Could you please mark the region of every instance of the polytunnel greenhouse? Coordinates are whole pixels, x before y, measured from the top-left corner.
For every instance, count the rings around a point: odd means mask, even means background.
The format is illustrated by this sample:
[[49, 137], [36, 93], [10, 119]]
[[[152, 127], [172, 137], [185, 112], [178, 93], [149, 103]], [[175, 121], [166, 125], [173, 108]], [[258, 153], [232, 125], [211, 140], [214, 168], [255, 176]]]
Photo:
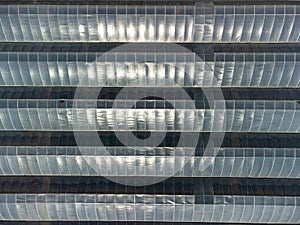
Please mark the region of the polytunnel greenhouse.
[[300, 224], [300, 1], [239, 0], [163, 0], [153, 1], [127, 0], [121, 1], [55, 0], [2, 0], [0, 4], [0, 224], [230, 224]]

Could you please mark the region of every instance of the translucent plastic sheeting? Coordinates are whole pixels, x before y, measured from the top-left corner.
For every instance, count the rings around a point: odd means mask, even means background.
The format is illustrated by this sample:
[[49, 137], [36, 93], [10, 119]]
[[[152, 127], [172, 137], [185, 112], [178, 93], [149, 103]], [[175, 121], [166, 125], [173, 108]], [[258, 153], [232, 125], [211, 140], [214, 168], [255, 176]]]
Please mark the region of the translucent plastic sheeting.
[[[91, 146], [81, 146], [80, 149], [76, 146], [0, 146], [0, 156], [22, 156], [37, 155], [70, 156], [80, 156], [81, 154], [80, 150], [85, 149], [85, 155], [92, 156], [105, 156], [102, 151], [97, 151], [97, 147]], [[247, 147], [243, 148], [229, 147], [223, 147], [221, 148], [214, 148], [214, 152], [217, 152], [216, 157], [224, 158], [225, 157], [296, 157], [296, 158], [300, 157], [300, 148], [251, 148]], [[184, 151], [189, 151], [193, 148], [189, 147], [155, 147], [133, 146], [106, 146], [107, 153], [113, 156], [180, 156], [184, 155]], [[195, 149], [195, 155], [200, 156], [198, 152], [204, 150], [201, 148]]]
[[70, 131], [74, 130], [81, 131], [149, 131], [157, 132], [161, 131], [190, 132], [271, 132], [278, 133], [283, 132], [292, 133], [299, 132], [300, 128], [300, 110], [282, 110], [267, 109], [263, 110], [257, 109], [198, 109], [194, 110], [188, 109], [92, 109], [78, 108], [74, 109], [60, 108], [0, 108], [0, 130], [11, 131]]
[[[102, 99], [96, 100], [84, 99], [62, 99], [64, 100], [51, 99], [0, 99], [0, 109], [7, 108], [11, 109], [32, 108], [38, 109], [51, 108], [72, 108], [73, 106], [76, 108], [97, 109], [110, 109], [115, 107], [121, 109], [129, 108], [127, 106], [135, 106], [131, 108], [142, 109], [190, 109], [195, 109], [195, 105], [199, 109], [209, 109], [210, 107], [206, 99], [188, 100], [164, 100], [156, 99], [152, 100], [146, 99], [142, 99], [138, 101], [129, 99], [120, 100]], [[225, 109], [247, 109], [268, 110], [272, 109], [281, 110], [300, 110], [300, 105], [298, 101], [284, 100], [223, 100], [214, 100], [214, 107], [216, 108], [220, 105], [225, 104]]]
[[300, 87], [300, 77], [297, 71], [300, 71], [300, 55], [297, 53], [215, 53], [213, 61], [205, 56], [198, 56], [203, 58], [202, 62], [196, 61], [194, 53], [185, 53], [181, 54], [171, 53], [147, 53], [148, 58], [154, 57], [161, 58], [161, 61], [155, 62], [134, 62], [135, 59], [144, 59], [145, 54], [137, 53], [107, 53], [104, 57], [97, 53], [69, 53], [65, 54], [61, 53], [0, 53], [0, 86], [90, 86], [95, 86], [120, 87], [125, 86], [134, 82], [136, 86], [167, 86], [161, 82], [161, 79], [168, 79], [174, 81], [178, 86], [193, 87], [294, 87]]
[[265, 42], [299, 42], [300, 26], [300, 11], [297, 5], [254, 5], [236, 6], [232, 5], [220, 6], [151, 6], [72, 6], [45, 6], [41, 5], [29, 6], [0, 6], [0, 40], [4, 42], [30, 42], [34, 41], [41, 42], [143, 42]]
[[199, 196], [195, 196], [183, 195], [179, 196], [169, 195], [126, 195], [120, 194], [116, 195], [74, 194], [0, 194], [0, 219], [5, 220], [28, 220], [32, 221], [37, 220], [57, 220], [76, 221], [80, 220], [89, 221], [156, 221], [183, 222], [219, 222], [242, 223], [284, 223], [286, 224], [299, 222], [300, 216], [299, 197], [250, 196], [237, 196], [227, 195], [213, 196], [209, 195]]
[[[269, 149], [269, 154], [269, 155], [262, 155], [263, 151], [260, 148], [260, 155], [238, 155], [238, 149], [236, 157], [232, 155], [227, 156], [207, 157], [196, 156], [186, 163], [185, 152], [192, 149], [186, 148], [177, 148], [172, 152], [172, 148], [167, 148], [167, 152], [166, 156], [158, 155], [134, 155], [136, 149], [142, 150], [142, 148], [132, 147], [132, 151], [127, 155], [118, 155], [113, 153], [113, 147], [107, 148], [112, 154], [104, 156], [98, 155], [96, 150], [93, 154], [83, 156], [79, 155], [71, 155], [71, 153], [63, 154], [15, 154], [13, 153], [0, 155], [0, 176], [38, 176], [42, 175], [53, 176], [99, 176], [100, 170], [101, 176], [135, 177], [144, 176], [149, 176], [164, 177], [168, 175], [166, 170], [171, 171], [179, 166], [184, 168], [175, 174], [174, 177], [240, 177], [263, 178], [300, 178], [300, 156], [292, 155], [275, 155], [275, 149]], [[204, 171], [201, 170], [203, 164], [209, 162], [210, 166]], [[136, 170], [136, 165], [142, 168], [147, 166], [151, 170]], [[126, 153], [126, 149], [116, 148], [118, 151]], [[98, 171], [96, 171], [89, 165], [97, 165]], [[143, 148], [148, 150], [148, 154], [151, 148]], [[274, 154], [270, 154], [271, 150]]]

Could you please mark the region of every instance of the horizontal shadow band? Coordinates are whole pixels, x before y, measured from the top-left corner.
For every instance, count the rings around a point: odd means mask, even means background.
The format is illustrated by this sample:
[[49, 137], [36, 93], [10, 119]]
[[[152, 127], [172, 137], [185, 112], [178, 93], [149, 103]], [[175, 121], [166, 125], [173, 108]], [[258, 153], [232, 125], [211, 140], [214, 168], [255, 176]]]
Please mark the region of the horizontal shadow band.
[[[224, 100], [296, 100], [300, 100], [300, 88], [246, 88], [226, 87], [220, 88], [223, 94]], [[30, 86], [24, 87], [8, 86], [0, 87], [0, 99], [61, 99], [59, 100], [67, 99], [74, 99], [77, 87], [51, 87], [47, 86], [43, 87], [39, 86], [39, 87]], [[99, 87], [80, 87], [80, 99], [90, 99], [97, 95], [100, 100], [111, 100], [115, 99], [124, 87], [104, 87], [100, 89]], [[208, 101], [206, 99], [205, 93], [217, 93], [218, 88], [206, 88], [182, 87], [193, 101], [198, 99], [199, 103]], [[170, 93], [174, 92], [174, 100], [180, 100], [184, 99], [183, 96], [178, 95], [178, 88], [166, 87], [159, 88], [160, 93], [170, 97]], [[140, 93], [141, 91], [154, 90], [153, 88], [141, 87], [129, 87], [125, 90], [129, 90], [133, 93]], [[138, 96], [130, 97], [133, 99], [139, 99]], [[118, 98], [122, 99], [124, 98], [120, 97]], [[155, 97], [155, 92], [153, 94]]]
[[[273, 148], [295, 148], [300, 147], [300, 139], [298, 133], [292, 133], [288, 134], [284, 133], [245, 133], [229, 132], [225, 134], [223, 141], [222, 147], [250, 147]], [[77, 144], [73, 132], [52, 132], [48, 131], [36, 132], [27, 131], [23, 132], [0, 132], [0, 146], [39, 146], [76, 146]], [[116, 136], [114, 132], [98, 132], [98, 136], [102, 142], [104, 146], [123, 146], [123, 145]], [[159, 146], [162, 147], [176, 147], [182, 133], [178, 132], [168, 132]], [[94, 141], [90, 138], [95, 134], [92, 132], [77, 132], [75, 133], [87, 142], [82, 146], [95, 146]], [[211, 134], [209, 133], [199, 133], [199, 139], [196, 147], [201, 148], [205, 148]], [[138, 132], [134, 134], [139, 138], [148, 137], [150, 132]], [[186, 147], [195, 147], [188, 143], [184, 143]], [[192, 133], [185, 132], [186, 137]], [[132, 143], [133, 147], [137, 143]], [[220, 138], [217, 134], [215, 137]], [[126, 135], [126, 131], [122, 134]]]
[[8, 177], [0, 177], [0, 193], [76, 193], [99, 194], [157, 194], [180, 195], [245, 195], [268, 196], [300, 196], [299, 190], [300, 186], [300, 179], [287, 179], [243, 178], [200, 178], [186, 177], [180, 178], [172, 177], [156, 184], [145, 186], [126, 186], [110, 181], [103, 177], [61, 176], [32, 176], [18, 177], [20, 176]]
[[[4, 52], [94, 52], [103, 53], [111, 50], [126, 43], [127, 42], [119, 42], [95, 43], [81, 42], [75, 43], [65, 42], [67, 43], [59, 42], [2, 42], [0, 45], [0, 50]], [[286, 42], [272, 43], [230, 43], [224, 42], [216, 43], [175, 43], [190, 50], [198, 54], [212, 54], [215, 52], [300, 52], [300, 47], [298, 43], [290, 43]], [[15, 1], [7, 0], [10, 4]], [[161, 46], [165, 46], [169, 43], [166, 43]], [[0, 5], [4, 2], [1, 0]], [[59, 1], [55, 1], [55, 3], [59, 3]], [[145, 45], [142, 42], [141, 45]]]

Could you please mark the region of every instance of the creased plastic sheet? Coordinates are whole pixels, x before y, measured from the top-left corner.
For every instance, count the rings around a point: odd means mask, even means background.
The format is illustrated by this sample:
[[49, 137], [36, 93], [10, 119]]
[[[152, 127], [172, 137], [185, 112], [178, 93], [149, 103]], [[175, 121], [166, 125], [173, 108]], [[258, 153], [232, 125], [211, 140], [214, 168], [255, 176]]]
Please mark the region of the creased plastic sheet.
[[[17, 99], [10, 99], [0, 98], [0, 109], [10, 108], [11, 109], [51, 109], [55, 108], [60, 109], [69, 109], [73, 107], [80, 109], [116, 109], [114, 108], [123, 109], [128, 109], [128, 106], [132, 105], [134, 109], [188, 109], [192, 110], [196, 108], [204, 110], [211, 108], [206, 98], [197, 97], [192, 100], [172, 99], [141, 99], [138, 101], [130, 98], [126, 99], [99, 99], [95, 100], [89, 99], [30, 99], [23, 98]], [[218, 109], [222, 107], [229, 110], [239, 109], [248, 110], [246, 109], [269, 110], [296, 110], [300, 109], [300, 104], [294, 100], [221, 100], [215, 99], [213, 106]]]
[[250, 196], [211, 196], [207, 195], [201, 196], [194, 196], [184, 195], [180, 196], [168, 195], [128, 195], [72, 194], [0, 194], [0, 218], [8, 220], [29, 220], [33, 221], [38, 220], [72, 220], [76, 221], [80, 220], [89, 221], [93, 220], [120, 221], [129, 221], [133, 218], [144, 221], [149, 221], [190, 222], [239, 222], [243, 223], [256, 222], [270, 222], [295, 223], [299, 221], [300, 214], [299, 197]]
[[257, 109], [216, 109], [212, 110], [208, 109], [197, 109], [193, 110], [189, 109], [86, 109], [78, 108], [74, 109], [66, 108], [22, 108], [16, 109], [4, 108], [0, 108], [0, 130], [23, 130], [66, 131], [78, 130], [83, 131], [90, 131], [94, 130], [103, 131], [153, 131], [157, 132], [162, 131], [189, 132], [273, 132], [298, 132], [300, 128], [300, 110], [282, 110], [267, 109], [263, 110]]
[[[1, 23], [0, 30], [0, 40], [10, 42], [24, 41], [55, 42], [136, 42], [218, 42], [291, 42], [299, 41], [300, 28], [299, 24], [300, 18], [299, 12], [294, 5], [256, 5], [236, 6], [232, 5], [218, 6], [209, 5], [187, 6], [145, 6], [131, 7], [127, 12], [125, 7], [116, 7], [98, 6], [25, 6], [2, 6], [0, 12]], [[203, 13], [207, 8], [210, 12]]]
[[193, 53], [185, 53], [185, 60], [180, 60], [181, 55], [172, 53], [147, 53], [147, 57], [153, 57], [162, 58], [162, 60], [155, 63], [149, 62], [139, 63], [130, 61], [130, 58], [146, 57], [142, 54], [136, 53], [108, 53], [104, 57], [97, 53], [61, 53], [57, 54], [49, 53], [11, 53], [0, 53], [1, 78], [0, 81], [0, 86], [18, 86], [22, 85], [31, 86], [96, 86], [121, 87], [136, 82], [136, 85], [141, 87], [162, 85], [159, 81], [160, 77], [173, 80], [178, 85], [185, 87], [287, 87], [299, 87], [300, 79], [297, 72], [300, 68], [300, 58], [298, 53], [215, 53], [213, 61], [208, 59], [207, 55], [198, 56], [204, 61], [197, 61]]
[[[217, 157], [205, 156], [195, 156], [185, 164], [184, 152], [194, 150], [187, 147], [106, 147], [106, 151], [111, 155], [102, 155], [98, 152], [96, 147], [84, 147], [80, 148], [68, 146], [52, 147], [0, 147], [0, 163], [1, 161], [0, 173], [2, 176], [23, 175], [78, 176], [97, 176], [97, 171], [91, 168], [88, 163], [98, 164], [101, 171], [101, 175], [106, 176], [165, 176], [165, 170], [158, 165], [162, 164], [167, 168], [175, 168], [179, 165], [185, 165], [183, 169], [176, 173], [174, 177], [234, 177], [287, 178], [299, 178], [300, 174], [300, 168], [299, 149], [271, 148], [229, 148], [215, 149], [218, 153]], [[153, 165], [153, 170], [138, 172], [133, 169], [136, 161], [145, 166]], [[206, 170], [200, 171], [201, 165], [206, 161], [212, 163]], [[80, 149], [91, 153], [81, 156]], [[127, 171], [123, 169], [125, 164], [130, 164]]]

